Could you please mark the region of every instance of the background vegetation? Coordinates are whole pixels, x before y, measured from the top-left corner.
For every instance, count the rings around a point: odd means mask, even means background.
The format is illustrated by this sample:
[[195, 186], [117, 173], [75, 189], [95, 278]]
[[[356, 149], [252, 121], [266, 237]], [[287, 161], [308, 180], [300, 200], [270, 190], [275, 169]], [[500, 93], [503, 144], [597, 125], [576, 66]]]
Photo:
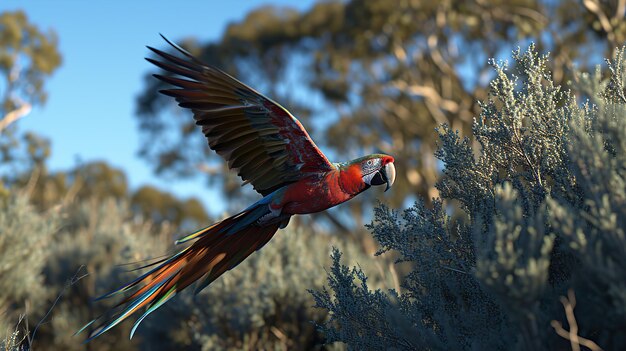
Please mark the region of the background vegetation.
[[[614, 49], [626, 43], [625, 1], [576, 1], [356, 1], [322, 2], [303, 12], [266, 7], [250, 12], [242, 22], [230, 24], [220, 39], [210, 43], [172, 37], [206, 61], [219, 65], [293, 110], [332, 159], [340, 160], [379, 150], [396, 156], [399, 174], [390, 199], [376, 208], [371, 225], [375, 191], [328, 214], [302, 218], [277, 236], [266, 248], [195, 297], [184, 294], [145, 321], [134, 340], [128, 340], [129, 324], [124, 324], [85, 346], [72, 333], [106, 308], [106, 303], [91, 303], [91, 298], [134, 276], [123, 263], [140, 261], [167, 252], [175, 235], [211, 221], [197, 199], [181, 199], [151, 187], [129, 190], [124, 171], [100, 162], [82, 164], [62, 172], [49, 172], [46, 166], [50, 142], [33, 133], [20, 133], [19, 122], [32, 107], [46, 102], [46, 80], [63, 61], [55, 35], [34, 26], [23, 12], [0, 13], [0, 145], [3, 186], [0, 196], [0, 334], [0, 349], [122, 349], [311, 349], [315, 348], [388, 349], [578, 349], [624, 349], [625, 345], [626, 217], [625, 52]], [[205, 171], [209, 186], [221, 188], [235, 211], [253, 197], [210, 151], [188, 114], [176, 110], [174, 103], [157, 95], [160, 83], [150, 78], [137, 102], [137, 119], [144, 142], [139, 154], [154, 166], [157, 176], [182, 177]], [[520, 44], [509, 65], [488, 58], [506, 58]], [[595, 70], [604, 57], [612, 58], [606, 70]], [[397, 257], [406, 263], [392, 264]]]
[[[513, 72], [508, 73], [506, 64], [493, 62], [496, 78], [491, 82], [489, 98], [481, 103], [482, 111], [473, 124], [473, 135], [480, 147], [473, 148], [468, 138], [460, 138], [457, 132], [445, 126], [439, 129], [439, 147], [435, 154], [444, 164], [444, 174], [437, 186], [441, 194], [428, 209], [421, 200], [400, 214], [384, 206], [377, 207], [374, 221], [369, 228], [383, 248], [378, 252], [397, 251], [403, 260], [413, 262], [413, 270], [404, 277], [401, 290], [373, 291], [368, 287], [366, 275], [359, 269], [342, 266], [340, 251], [335, 251], [327, 289], [313, 292], [318, 306], [331, 311], [332, 319], [322, 327], [331, 340], [341, 340], [355, 349], [501, 349], [546, 350], [579, 348], [620, 350], [625, 347], [626, 310], [623, 280], [626, 275], [625, 255], [626, 201], [626, 97], [626, 47], [617, 52], [609, 65], [611, 76], [604, 81], [598, 70], [595, 75], [580, 74], [573, 89], [588, 101], [580, 105], [573, 93], [554, 84], [547, 68], [547, 57], [539, 55], [532, 44], [527, 52], [515, 51]], [[458, 204], [460, 208], [453, 217], [447, 213], [450, 204]]]

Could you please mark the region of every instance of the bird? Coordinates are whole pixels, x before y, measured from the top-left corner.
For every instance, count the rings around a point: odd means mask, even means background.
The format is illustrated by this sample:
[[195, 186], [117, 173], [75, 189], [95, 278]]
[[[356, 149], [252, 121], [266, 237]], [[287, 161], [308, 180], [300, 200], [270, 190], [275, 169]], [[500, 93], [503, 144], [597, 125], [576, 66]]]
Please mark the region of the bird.
[[345, 202], [373, 186], [386, 186], [385, 192], [393, 185], [396, 173], [392, 156], [380, 153], [367, 155], [347, 162], [331, 163], [316, 145], [300, 122], [281, 105], [216, 67], [204, 63], [184, 49], [161, 35], [174, 50], [172, 54], [147, 46], [157, 56], [145, 59], [167, 73], [153, 76], [172, 87], [158, 92], [174, 98], [180, 107], [191, 110], [196, 125], [200, 126], [211, 149], [224, 158], [231, 170], [235, 170], [244, 183], [250, 185], [263, 197], [240, 212], [176, 240], [175, 244], [192, 243], [173, 255], [141, 267], [151, 269], [134, 280], [94, 300], [100, 300], [122, 294], [126, 295], [109, 311], [86, 324], [77, 334], [94, 325], [85, 342], [92, 340], [106, 332], [132, 315], [144, 311], [136, 320], [130, 334], [131, 339], [141, 322], [151, 313], [196, 281], [196, 293], [267, 244], [277, 231], [286, 227], [293, 216], [320, 212]]

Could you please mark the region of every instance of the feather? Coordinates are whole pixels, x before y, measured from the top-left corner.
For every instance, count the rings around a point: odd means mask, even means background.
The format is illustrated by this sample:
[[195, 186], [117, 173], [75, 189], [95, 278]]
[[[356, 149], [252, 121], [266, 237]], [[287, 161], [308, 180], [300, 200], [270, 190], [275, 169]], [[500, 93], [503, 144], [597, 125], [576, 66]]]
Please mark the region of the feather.
[[159, 90], [159, 92], [165, 95], [173, 97], [180, 103], [191, 100], [196, 100], [209, 99], [218, 104], [222, 107], [239, 104], [240, 100], [235, 97], [214, 92], [209, 92], [201, 90], [186, 89], [169, 89]]
[[[185, 89], [181, 89], [181, 91], [188, 90], [197, 90], [201, 91], [205, 89], [205, 85], [195, 80], [190, 80], [182, 79], [170, 76], [166, 76], [158, 74], [153, 74], [153, 77], [170, 84]], [[227, 95], [228, 93], [226, 90], [225, 92]]]
[[[279, 162], [265, 163], [270, 170], [263, 170], [264, 176], [258, 177], [249, 173], [249, 167], [241, 167], [238, 172], [244, 182], [250, 182], [263, 196], [268, 195], [270, 191], [299, 180], [302, 175], [301, 170], [325, 172], [335, 169], [314, 143], [298, 120], [280, 105], [220, 69], [203, 63], [181, 47], [164, 38], [180, 55], [169, 53], [150, 47], [158, 59], [148, 58], [147, 60], [172, 75], [156, 74], [156, 78], [177, 88], [161, 90], [163, 94], [174, 97], [181, 107], [191, 109], [197, 124], [201, 126], [211, 148], [215, 150], [231, 165], [244, 166], [250, 161], [238, 161], [241, 157], [250, 153], [252, 149], [263, 150], [266, 158], [273, 159], [281, 158]], [[263, 184], [255, 184], [261, 180]]]
[[[159, 56], [171, 62], [184, 67], [197, 71], [202, 69], [202, 65], [198, 63], [191, 61], [182, 59], [178, 57], [167, 53], [158, 49], [154, 48], [148, 45], [147, 48]], [[171, 45], [176, 48], [179, 46]], [[191, 55], [187, 56], [190, 57]]]
[[160, 68], [164, 70], [178, 75], [183, 76], [197, 80], [201, 80], [201, 75], [199, 72], [187, 69], [183, 67], [178, 66], [163, 62], [150, 58], [145, 58], [145, 60]]
[[239, 155], [235, 155], [231, 157], [228, 163], [228, 167], [231, 169], [237, 169], [242, 171], [247, 164], [257, 162], [257, 163], [267, 159], [268, 158], [264, 150], [260, 149], [247, 153]]
[[101, 335], [145, 307], [145, 311], [136, 321], [131, 332], [131, 339], [142, 321], [150, 314], [191, 284], [202, 278], [197, 288], [201, 290], [228, 270], [236, 266], [252, 253], [266, 244], [279, 228], [279, 222], [263, 226], [257, 224], [258, 219], [269, 212], [267, 202], [259, 201], [257, 204], [231, 217], [177, 240], [180, 243], [195, 239], [194, 243], [164, 261], [152, 263], [157, 266], [133, 281], [112, 292], [102, 295], [99, 299], [111, 297], [132, 289], [138, 289], [120, 301], [115, 308], [122, 308], [119, 313], [112, 314], [112, 317], [101, 316], [90, 322], [80, 329], [77, 334], [92, 326], [98, 319], [105, 319], [88, 337], [86, 342]]

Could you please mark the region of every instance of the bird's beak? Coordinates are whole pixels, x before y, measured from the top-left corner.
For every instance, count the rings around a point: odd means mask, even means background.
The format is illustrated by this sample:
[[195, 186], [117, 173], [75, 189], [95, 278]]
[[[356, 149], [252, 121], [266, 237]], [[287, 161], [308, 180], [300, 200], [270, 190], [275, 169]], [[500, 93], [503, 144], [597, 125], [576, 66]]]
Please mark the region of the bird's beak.
[[396, 173], [394, 164], [391, 162], [386, 164], [384, 168], [380, 171], [379, 172], [383, 173], [384, 177], [386, 180], [386, 187], [385, 192], [390, 189], [394, 182], [395, 181]]
[[375, 173], [368, 176], [365, 180], [367, 184], [374, 185], [381, 185], [386, 184], [385, 192], [392, 186], [395, 180], [395, 168], [393, 163], [387, 163], [385, 166]]

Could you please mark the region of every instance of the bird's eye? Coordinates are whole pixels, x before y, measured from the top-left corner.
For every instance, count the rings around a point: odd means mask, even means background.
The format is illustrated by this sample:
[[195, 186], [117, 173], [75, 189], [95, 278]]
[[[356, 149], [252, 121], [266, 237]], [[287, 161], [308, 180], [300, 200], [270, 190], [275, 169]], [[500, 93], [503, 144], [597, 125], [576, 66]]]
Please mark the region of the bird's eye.
[[366, 164], [369, 166], [370, 166], [374, 163], [373, 162], [370, 158], [370, 160], [367, 160]]

